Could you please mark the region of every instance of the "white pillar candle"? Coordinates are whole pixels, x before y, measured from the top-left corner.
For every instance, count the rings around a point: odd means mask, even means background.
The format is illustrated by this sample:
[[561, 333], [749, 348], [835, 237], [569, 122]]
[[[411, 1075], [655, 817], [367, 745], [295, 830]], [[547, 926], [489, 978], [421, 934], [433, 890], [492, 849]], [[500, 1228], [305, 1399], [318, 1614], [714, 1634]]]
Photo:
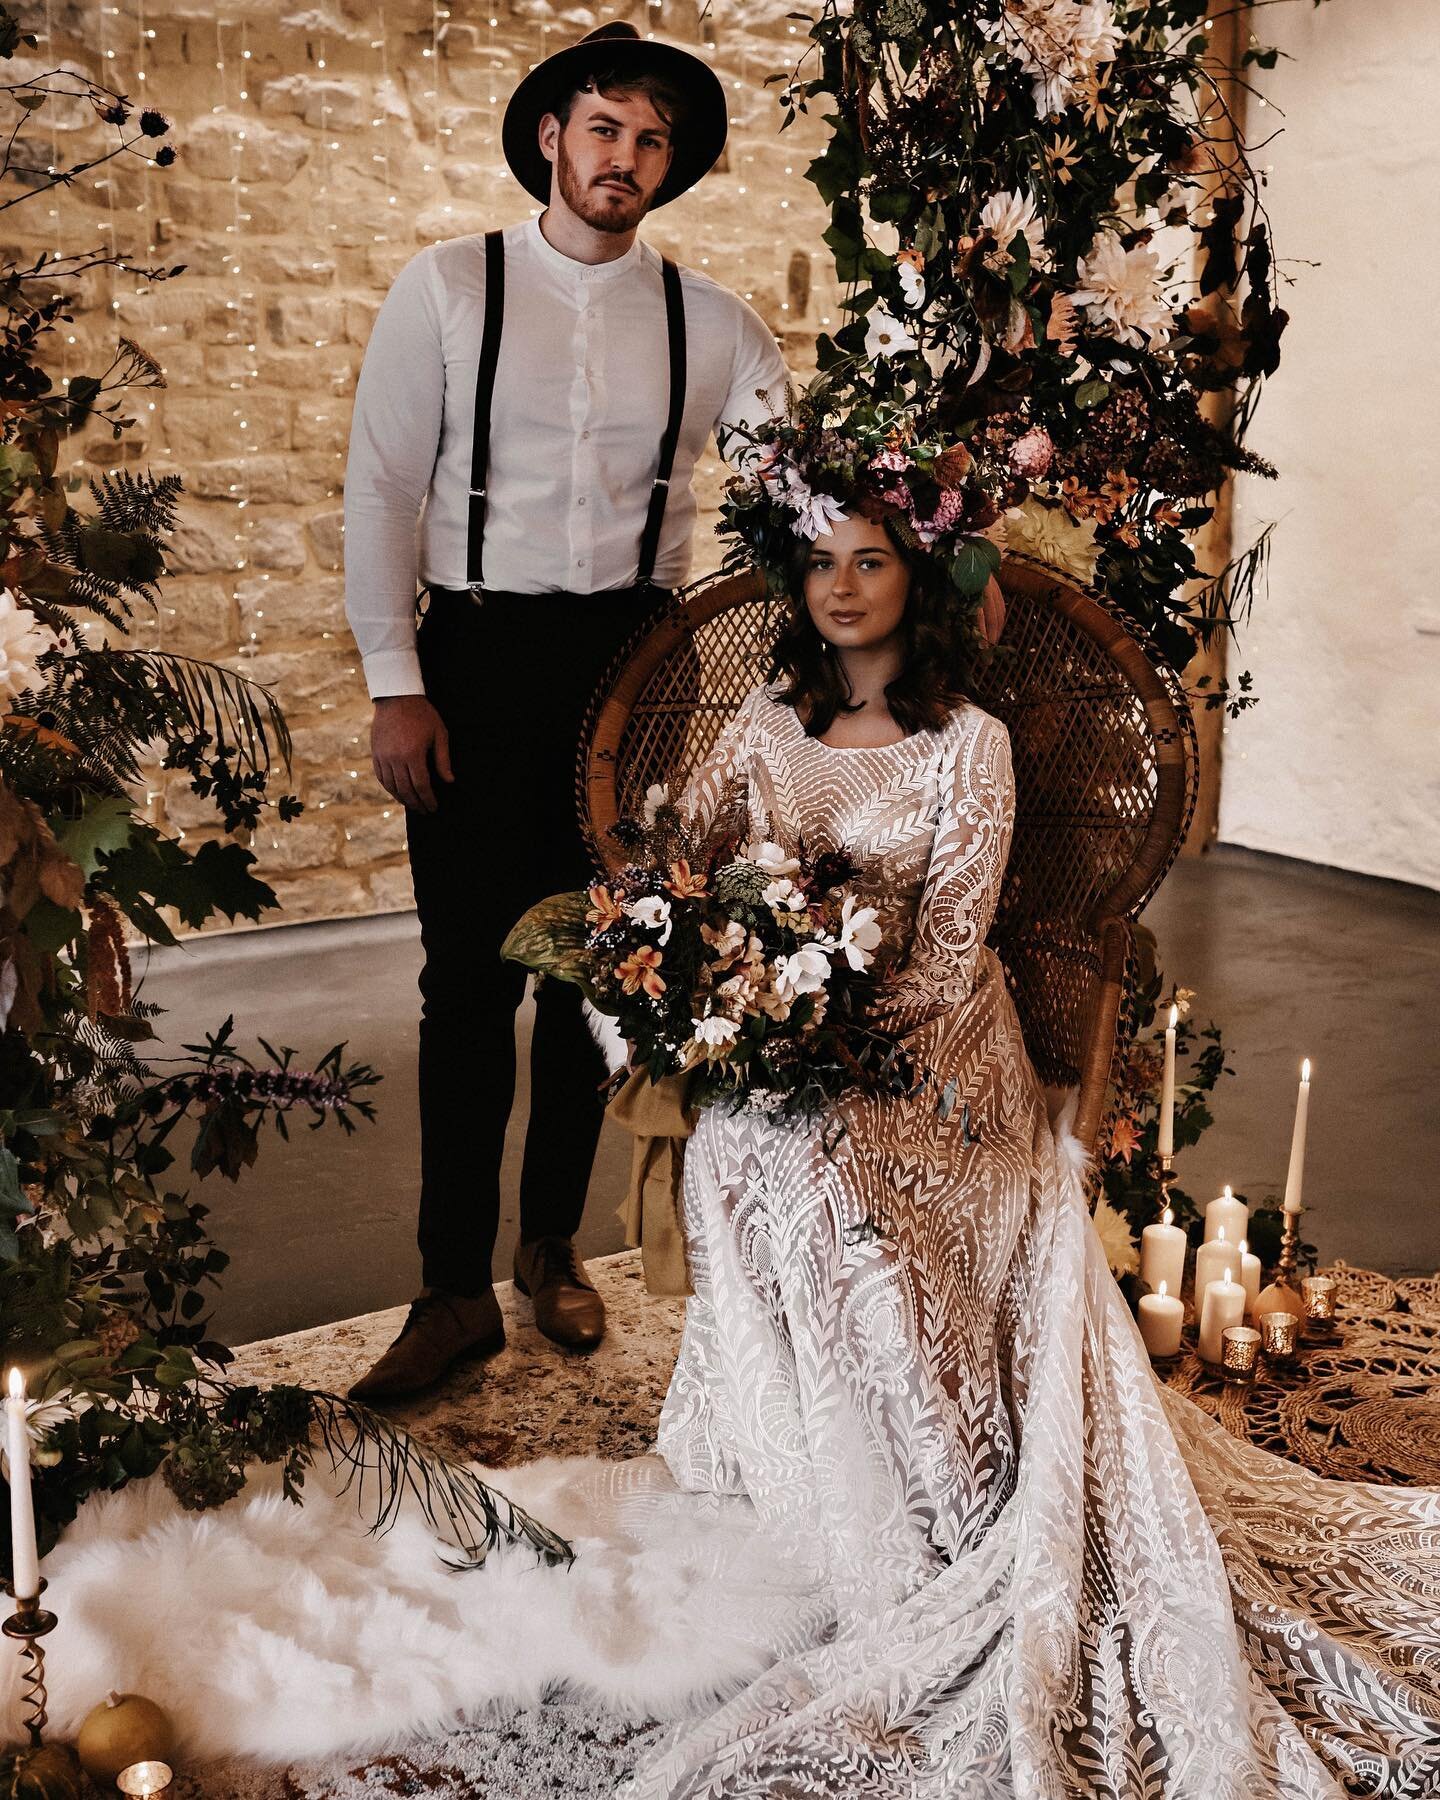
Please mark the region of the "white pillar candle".
[[1228, 1240], [1223, 1234], [1200, 1246], [1196, 1253], [1195, 1268], [1194, 1301], [1196, 1316], [1200, 1316], [1205, 1290], [1209, 1285], [1224, 1278], [1228, 1272], [1233, 1277], [1238, 1275], [1240, 1260], [1238, 1244]]
[[1138, 1305], [1138, 1324], [1147, 1351], [1152, 1359], [1170, 1357], [1179, 1353], [1183, 1320], [1183, 1306], [1179, 1298], [1167, 1293], [1167, 1283], [1161, 1279], [1157, 1293], [1142, 1295]]
[[1165, 1288], [1173, 1296], [1178, 1295], [1182, 1287], [1187, 1246], [1186, 1234], [1173, 1223], [1173, 1211], [1167, 1207], [1160, 1222], [1150, 1224], [1142, 1230], [1140, 1277], [1143, 1286], [1153, 1291]]
[[1303, 1061], [1292, 1135], [1292, 1140], [1283, 1206], [1286, 1213], [1297, 1214], [1302, 1210], [1303, 1170], [1307, 1129], [1311, 1064], [1308, 1058]]
[[1225, 1279], [1211, 1282], [1205, 1289], [1200, 1314], [1199, 1339], [1199, 1354], [1203, 1360], [1217, 1364], [1221, 1361], [1221, 1337], [1225, 1329], [1242, 1323], [1245, 1304], [1245, 1290], [1238, 1282], [1231, 1280], [1227, 1274]]
[[1179, 1007], [1171, 1005], [1165, 1039], [1165, 1049], [1157, 1151], [1160, 1157], [1167, 1158], [1173, 1155], [1173, 1127], [1175, 1079], [1176, 1031]]
[[1232, 1244], [1236, 1244], [1245, 1236], [1248, 1229], [1248, 1205], [1234, 1197], [1231, 1187], [1227, 1184], [1222, 1196], [1209, 1202], [1206, 1208], [1205, 1241], [1211, 1241], [1222, 1235]]
[[1245, 1312], [1247, 1317], [1253, 1317], [1260, 1290], [1261, 1272], [1260, 1258], [1248, 1251], [1248, 1241], [1242, 1238], [1239, 1242], [1239, 1278], [1245, 1293]]
[[24, 1379], [19, 1368], [11, 1368], [6, 1401], [6, 1447], [8, 1456], [11, 1527], [12, 1589], [16, 1600], [36, 1598], [39, 1593], [38, 1559], [31, 1490], [29, 1440]]

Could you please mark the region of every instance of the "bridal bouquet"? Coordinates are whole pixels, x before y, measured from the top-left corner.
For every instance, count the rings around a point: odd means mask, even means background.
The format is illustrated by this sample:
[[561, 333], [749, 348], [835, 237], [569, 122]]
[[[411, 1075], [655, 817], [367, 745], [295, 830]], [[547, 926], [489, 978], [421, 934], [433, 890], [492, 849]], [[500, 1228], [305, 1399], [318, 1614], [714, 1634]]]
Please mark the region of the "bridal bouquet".
[[578, 983], [599, 1013], [612, 1017], [630, 1049], [630, 1067], [644, 1070], [653, 1082], [684, 1074], [690, 1106], [752, 1100], [785, 1117], [819, 1116], [846, 1090], [859, 1085], [903, 1096], [915, 1090], [913, 1070], [895, 1038], [867, 1023], [881, 933], [875, 909], [862, 903], [854, 885], [856, 870], [845, 853], [791, 856], [773, 842], [697, 844], [662, 791], [651, 790], [645, 824], [627, 820], [615, 829], [631, 860], [583, 894], [558, 895], [527, 912], [504, 945], [504, 955], [544, 974]]

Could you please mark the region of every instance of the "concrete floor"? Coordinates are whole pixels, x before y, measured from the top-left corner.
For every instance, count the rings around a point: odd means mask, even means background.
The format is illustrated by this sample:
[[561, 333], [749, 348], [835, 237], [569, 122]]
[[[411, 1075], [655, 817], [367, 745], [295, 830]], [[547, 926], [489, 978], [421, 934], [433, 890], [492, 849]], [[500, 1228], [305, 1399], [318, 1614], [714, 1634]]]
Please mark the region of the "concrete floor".
[[[1202, 859], [1178, 863], [1148, 914], [1167, 975], [1197, 992], [1194, 1017], [1220, 1023], [1238, 1074], [1218, 1092], [1214, 1127], [1182, 1161], [1181, 1180], [1198, 1199], [1218, 1193], [1224, 1181], [1258, 1201], [1283, 1186], [1299, 1061], [1308, 1054], [1314, 1063], [1306, 1185], [1307, 1233], [1324, 1255], [1394, 1272], [1434, 1272], [1440, 1265], [1440, 1211], [1434, 1192], [1440, 1153], [1436, 1000], [1440, 993], [1440, 894], [1221, 846]], [[262, 1141], [260, 1161], [235, 1187], [214, 1175], [201, 1185], [217, 1240], [233, 1257], [214, 1316], [220, 1334], [234, 1344], [395, 1305], [412, 1297], [419, 1275], [413, 1236], [418, 1150], [414, 1074], [420, 952], [414, 916], [407, 914], [205, 938], [149, 957], [144, 993], [170, 1010], [158, 1023], [170, 1047], [197, 1040], [233, 1011], [242, 1048], [259, 1034], [297, 1049], [302, 1066], [344, 1037], [352, 1055], [379, 1068], [378, 1121], [347, 1139], [332, 1127]], [[586, 1256], [622, 1247], [615, 1214], [628, 1170], [629, 1139], [606, 1127], [579, 1244]], [[508, 1276], [515, 1235], [519, 1129], [526, 1113], [528, 1006], [520, 1015], [522, 1083], [507, 1149], [497, 1277]]]

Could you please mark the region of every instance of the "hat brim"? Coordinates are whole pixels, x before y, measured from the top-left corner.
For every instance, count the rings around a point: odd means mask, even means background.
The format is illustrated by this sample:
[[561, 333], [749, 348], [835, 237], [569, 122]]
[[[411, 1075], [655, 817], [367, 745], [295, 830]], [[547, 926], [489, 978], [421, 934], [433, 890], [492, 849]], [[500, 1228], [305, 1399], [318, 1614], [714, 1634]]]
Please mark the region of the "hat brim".
[[601, 66], [661, 75], [685, 93], [690, 111], [676, 135], [671, 166], [651, 202], [650, 210], [668, 203], [693, 186], [711, 169], [722, 152], [728, 132], [728, 103], [721, 80], [703, 60], [677, 47], [645, 39], [618, 37], [575, 44], [546, 58], [520, 81], [508, 102], [502, 125], [502, 148], [509, 167], [525, 190], [544, 205], [550, 201], [552, 165], [538, 145], [540, 119], [557, 108], [562, 96], [580, 85], [588, 73]]

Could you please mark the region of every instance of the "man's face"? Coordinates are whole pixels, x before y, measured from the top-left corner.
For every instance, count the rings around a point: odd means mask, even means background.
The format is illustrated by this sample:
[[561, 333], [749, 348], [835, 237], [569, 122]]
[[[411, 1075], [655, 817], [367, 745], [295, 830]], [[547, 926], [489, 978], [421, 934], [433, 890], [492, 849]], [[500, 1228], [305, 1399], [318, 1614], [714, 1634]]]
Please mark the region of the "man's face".
[[541, 149], [555, 167], [554, 185], [567, 208], [595, 231], [625, 233], [636, 228], [669, 170], [672, 154], [671, 129], [644, 94], [619, 92], [611, 96], [589, 92], [577, 95], [564, 128], [555, 114], [545, 115], [540, 128]]

